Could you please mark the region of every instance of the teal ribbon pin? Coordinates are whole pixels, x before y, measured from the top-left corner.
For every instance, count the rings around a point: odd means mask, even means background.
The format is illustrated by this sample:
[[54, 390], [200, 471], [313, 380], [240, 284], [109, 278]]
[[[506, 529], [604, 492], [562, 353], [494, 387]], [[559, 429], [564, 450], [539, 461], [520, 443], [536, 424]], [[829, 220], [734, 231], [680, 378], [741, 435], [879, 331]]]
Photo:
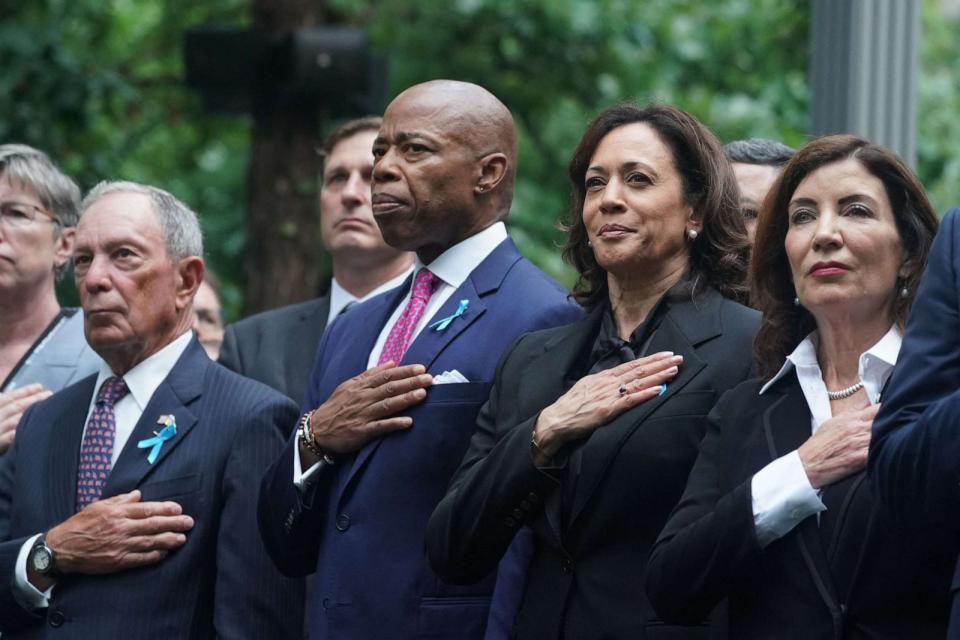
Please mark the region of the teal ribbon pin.
[[459, 305], [456, 311], [451, 315], [433, 323], [428, 326], [438, 332], [445, 331], [455, 318], [463, 315], [469, 306], [469, 299], [463, 299], [459, 301]]
[[137, 447], [142, 449], [147, 448], [151, 448], [147, 458], [148, 462], [152, 465], [157, 459], [164, 443], [172, 439], [176, 434], [176, 423], [173, 415], [164, 415], [159, 418], [157, 424], [162, 424], [165, 426], [158, 432], [154, 430], [154, 437], [142, 440], [137, 443]]

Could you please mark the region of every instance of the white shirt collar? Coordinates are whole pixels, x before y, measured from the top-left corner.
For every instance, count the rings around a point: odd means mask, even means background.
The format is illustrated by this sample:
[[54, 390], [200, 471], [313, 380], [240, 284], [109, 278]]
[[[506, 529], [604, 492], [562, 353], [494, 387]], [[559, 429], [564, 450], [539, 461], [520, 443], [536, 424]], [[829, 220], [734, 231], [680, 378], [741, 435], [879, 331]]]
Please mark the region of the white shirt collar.
[[[498, 222], [449, 248], [429, 264], [427, 268], [447, 285], [455, 289], [459, 288], [465, 281], [473, 270], [508, 237], [504, 222]], [[417, 257], [413, 268], [417, 271], [425, 265]]]
[[[897, 326], [893, 325], [880, 340], [859, 357], [859, 372], [862, 379], [866, 370], [872, 366], [879, 366], [889, 370], [895, 366], [902, 341], [902, 334]], [[786, 375], [793, 367], [808, 367], [815, 366], [819, 369], [816, 351], [818, 337], [817, 332], [813, 330], [787, 357], [782, 367], [761, 389], [758, 394], [762, 394], [777, 381]]]
[[[762, 387], [759, 393], [763, 394], [776, 382], [788, 374], [792, 368], [796, 370], [799, 382], [811, 411], [816, 427], [831, 416], [829, 400], [816, 353], [818, 336], [815, 330], [803, 340], [787, 358], [784, 364], [775, 376]], [[881, 339], [860, 356], [858, 366], [858, 374], [870, 402], [875, 403], [879, 401], [881, 392], [895, 365], [902, 342], [902, 336], [899, 328], [894, 324]]]
[[[177, 361], [189, 345], [193, 337], [193, 332], [189, 329], [180, 336], [157, 352], [136, 365], [123, 376], [130, 394], [142, 412], [157, 388], [169, 374]], [[95, 389], [94, 398], [105, 380], [110, 377], [116, 375], [105, 362], [102, 361]]]
[[328, 316], [328, 324], [334, 320], [349, 303], [356, 302], [363, 302], [379, 294], [390, 290], [402, 285], [413, 269], [412, 265], [397, 276], [382, 284], [361, 298], [356, 297], [341, 286], [335, 277], [331, 280], [330, 295], [330, 306]]

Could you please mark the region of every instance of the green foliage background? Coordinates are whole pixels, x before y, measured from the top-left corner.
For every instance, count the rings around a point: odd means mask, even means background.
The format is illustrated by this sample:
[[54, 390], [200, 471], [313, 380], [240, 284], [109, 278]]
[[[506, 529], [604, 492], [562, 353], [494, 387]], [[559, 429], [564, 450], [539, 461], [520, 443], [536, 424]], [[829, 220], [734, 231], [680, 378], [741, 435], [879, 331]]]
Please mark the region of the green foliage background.
[[[327, 11], [339, 22], [367, 25], [377, 48], [390, 60], [390, 95], [415, 82], [438, 77], [472, 80], [490, 88], [514, 111], [520, 130], [521, 159], [511, 229], [525, 254], [568, 284], [572, 278], [559, 259], [557, 222], [566, 212], [566, 162], [588, 120], [602, 108], [628, 98], [665, 100], [684, 107], [710, 125], [724, 141], [749, 136], [773, 137], [794, 145], [803, 144], [807, 127], [809, 4], [786, 0], [727, 0], [707, 3], [700, 0], [518, 0], [327, 0]], [[21, 2], [0, 2], [0, 140], [24, 142], [45, 149], [87, 189], [103, 178], [124, 178], [162, 185], [192, 205], [202, 215], [209, 261], [225, 282], [226, 309], [238, 309], [244, 245], [243, 225], [250, 118], [205, 114], [197, 96], [183, 86], [182, 38], [185, 28], [203, 24], [242, 26], [249, 24], [247, 0], [36, 0]], [[960, 203], [960, 60], [960, 18], [944, 15], [937, 0], [924, 0], [918, 155], [918, 170], [939, 211]]]

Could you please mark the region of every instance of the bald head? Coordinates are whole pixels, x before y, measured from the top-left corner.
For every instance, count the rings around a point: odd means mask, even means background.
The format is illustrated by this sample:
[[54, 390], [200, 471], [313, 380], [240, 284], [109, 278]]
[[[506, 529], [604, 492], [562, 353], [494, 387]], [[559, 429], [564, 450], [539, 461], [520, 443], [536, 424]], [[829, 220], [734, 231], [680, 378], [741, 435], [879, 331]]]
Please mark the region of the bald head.
[[395, 98], [387, 108], [380, 132], [374, 144], [375, 161], [373, 191], [374, 213], [388, 243], [399, 248], [417, 251], [421, 258], [440, 252], [506, 216], [511, 203], [516, 163], [516, 135], [512, 115], [499, 99], [480, 86], [458, 81], [436, 80], [410, 87]]
[[473, 148], [479, 157], [496, 152], [504, 153], [510, 161], [511, 167], [515, 167], [516, 151], [516, 136], [513, 118], [508, 108], [495, 96], [483, 87], [471, 83], [449, 80], [435, 80], [413, 86], [399, 94], [390, 106], [398, 104], [415, 104], [435, 118], [442, 120], [451, 133]]

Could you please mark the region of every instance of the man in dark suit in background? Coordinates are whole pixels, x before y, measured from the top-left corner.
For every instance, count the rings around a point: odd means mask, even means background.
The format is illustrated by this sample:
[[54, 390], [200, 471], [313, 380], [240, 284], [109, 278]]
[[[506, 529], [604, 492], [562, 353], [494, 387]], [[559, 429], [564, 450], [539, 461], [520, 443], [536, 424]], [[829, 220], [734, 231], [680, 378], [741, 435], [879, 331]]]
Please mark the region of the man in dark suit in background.
[[9, 464], [3, 467], [0, 490], [10, 497], [10, 539], [0, 544], [0, 632], [7, 638], [300, 638], [302, 634], [302, 583], [281, 577], [271, 562], [257, 533], [254, 498], [260, 476], [280, 451], [297, 407], [269, 387], [243, 378], [212, 363], [191, 331], [192, 301], [204, 275], [201, 234], [195, 214], [168, 193], [151, 187], [122, 182], [100, 184], [84, 201], [74, 252], [76, 280], [84, 313], [84, 333], [89, 344], [105, 360], [99, 372], [31, 407], [22, 419]]
[[404, 90], [389, 106], [374, 145], [373, 210], [386, 241], [396, 248], [416, 251], [415, 275], [400, 288], [361, 304], [331, 326], [321, 341], [297, 433], [263, 480], [259, 509], [261, 531], [272, 557], [287, 575], [315, 574], [309, 630], [312, 640], [405, 639], [422, 638], [468, 640], [483, 638], [494, 576], [469, 587], [446, 585], [428, 568], [423, 550], [426, 523], [468, 445], [479, 409], [487, 399], [499, 356], [519, 335], [532, 330], [573, 321], [581, 314], [559, 286], [520, 255], [501, 222], [511, 207], [517, 143], [511, 114], [501, 102], [480, 86], [454, 81], [433, 81]]
[[332, 133], [324, 144], [323, 154], [325, 159], [320, 194], [320, 216], [323, 245], [331, 257], [333, 274], [329, 291], [319, 298], [260, 313], [228, 326], [218, 361], [231, 370], [269, 385], [298, 402], [302, 402], [320, 339], [327, 325], [349, 306], [400, 285], [409, 273], [414, 255], [391, 247], [385, 243], [371, 211], [370, 198], [370, 182], [373, 165], [372, 144], [381, 123], [379, 116], [348, 121]]

